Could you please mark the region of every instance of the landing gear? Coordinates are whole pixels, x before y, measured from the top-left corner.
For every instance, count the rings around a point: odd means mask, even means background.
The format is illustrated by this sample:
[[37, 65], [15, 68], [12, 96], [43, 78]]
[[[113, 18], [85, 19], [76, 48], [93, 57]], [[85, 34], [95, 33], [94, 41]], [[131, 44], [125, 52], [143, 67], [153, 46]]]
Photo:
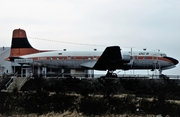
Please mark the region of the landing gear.
[[[157, 61], [154, 61], [153, 65], [154, 64], [154, 68], [151, 70], [154, 71], [155, 75], [156, 78], [160, 78], [160, 79], [168, 79], [169, 77], [166, 76], [166, 75], [162, 74], [162, 69], [161, 69], [161, 65], [160, 62], [158, 60]], [[157, 73], [158, 70], [158, 73]], [[158, 74], [159, 73], [159, 74]]]
[[163, 70], [159, 69], [159, 78], [162, 79], [169, 79], [169, 77], [163, 74], [162, 75], [162, 71]]
[[[169, 79], [169, 77], [163, 74], [162, 74], [162, 69], [159, 68], [159, 69], [152, 69], [152, 71], [154, 71], [155, 75], [154, 74], [152, 78], [154, 77], [154, 78], [157, 78], [157, 79]], [[158, 70], [158, 73], [157, 73]], [[159, 74], [158, 74], [159, 73]]]
[[152, 78], [159, 79], [162, 73], [162, 70], [160, 69], [153, 69], [151, 70], [152, 72]]
[[109, 69], [106, 75], [106, 77], [108, 77], [117, 78], [117, 74], [112, 72], [115, 72], [112, 70], [110, 71]]
[[108, 70], [107, 74], [104, 76], [99, 77], [102, 78], [117, 78], [118, 77], [116, 73], [112, 73], [115, 71], [113, 70]]
[[163, 70], [159, 69], [159, 75], [162, 75], [162, 71]]

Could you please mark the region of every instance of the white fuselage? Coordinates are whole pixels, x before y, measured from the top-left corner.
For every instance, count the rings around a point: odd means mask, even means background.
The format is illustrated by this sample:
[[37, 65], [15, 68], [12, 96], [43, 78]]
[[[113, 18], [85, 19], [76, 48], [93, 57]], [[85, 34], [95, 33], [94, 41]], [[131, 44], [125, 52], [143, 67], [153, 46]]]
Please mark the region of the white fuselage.
[[[102, 52], [96, 51], [50, 51], [48, 52], [43, 52], [39, 53], [31, 54], [20, 56], [20, 58], [29, 59], [33, 59], [35, 63], [36, 62], [40, 63], [46, 66], [54, 66], [60, 68], [73, 68], [78, 69], [85, 68], [83, 65], [84, 64], [89, 64], [89, 66], [93, 66], [102, 54]], [[126, 70], [131, 69], [162, 69], [160, 70], [168, 69], [175, 66], [171, 60], [165, 58], [166, 56], [167, 55], [161, 52], [156, 52], [150, 51], [152, 52], [144, 51], [132, 51], [134, 52], [128, 51], [124, 51], [126, 52], [121, 51], [122, 57], [122, 59], [127, 59], [127, 62], [120, 65], [119, 65], [118, 69], [122, 69]], [[92, 67], [87, 67], [87, 68], [91, 68]]]

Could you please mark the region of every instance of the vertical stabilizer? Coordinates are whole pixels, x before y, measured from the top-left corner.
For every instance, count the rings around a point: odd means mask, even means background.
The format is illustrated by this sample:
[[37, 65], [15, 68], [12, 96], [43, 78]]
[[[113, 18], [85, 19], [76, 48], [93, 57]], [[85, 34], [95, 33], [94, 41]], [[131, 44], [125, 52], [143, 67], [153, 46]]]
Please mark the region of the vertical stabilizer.
[[20, 29], [15, 29], [13, 32], [12, 39], [11, 48], [32, 48], [32, 47], [27, 39], [26, 32], [24, 30]]
[[19, 29], [15, 29], [13, 32], [11, 46], [10, 56], [9, 58], [22, 56], [23, 55], [31, 54], [40, 52], [42, 52], [32, 47], [29, 42], [27, 38], [25, 30]]

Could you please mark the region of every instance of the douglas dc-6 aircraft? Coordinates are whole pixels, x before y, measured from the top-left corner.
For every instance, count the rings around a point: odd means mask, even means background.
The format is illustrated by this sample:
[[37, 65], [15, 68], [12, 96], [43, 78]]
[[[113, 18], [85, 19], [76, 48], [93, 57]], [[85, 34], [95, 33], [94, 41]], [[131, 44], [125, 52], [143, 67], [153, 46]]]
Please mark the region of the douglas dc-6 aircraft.
[[74, 51], [52, 50], [38, 50], [32, 47], [29, 42], [27, 38], [26, 33], [24, 30], [20, 29], [15, 29], [13, 32], [11, 47], [10, 56], [5, 60], [13, 61], [20, 58], [25, 59], [33, 59], [33, 61], [38, 63], [41, 64], [49, 66], [57, 66], [60, 68], [81, 69], [107, 70], [108, 70], [107, 74], [112, 75], [114, 70], [119, 69], [126, 70], [135, 69], [143, 70], [152, 69], [150, 70], [158, 69], [161, 73], [163, 69], [164, 70], [169, 69], [174, 67], [178, 64], [178, 60], [175, 59], [171, 57], [168, 57], [165, 53], [152, 51], [125, 51], [127, 52], [121, 51], [121, 50], [119, 46], [110, 46], [106, 48], [103, 52], [93, 51]]

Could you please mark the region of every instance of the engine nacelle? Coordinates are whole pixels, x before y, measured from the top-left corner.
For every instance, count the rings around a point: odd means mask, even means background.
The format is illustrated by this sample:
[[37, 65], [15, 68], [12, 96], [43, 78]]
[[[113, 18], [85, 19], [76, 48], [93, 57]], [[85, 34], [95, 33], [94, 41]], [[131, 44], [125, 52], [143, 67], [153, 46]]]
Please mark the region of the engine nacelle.
[[122, 61], [125, 63], [129, 63], [131, 60], [131, 56], [129, 55], [122, 55]]

